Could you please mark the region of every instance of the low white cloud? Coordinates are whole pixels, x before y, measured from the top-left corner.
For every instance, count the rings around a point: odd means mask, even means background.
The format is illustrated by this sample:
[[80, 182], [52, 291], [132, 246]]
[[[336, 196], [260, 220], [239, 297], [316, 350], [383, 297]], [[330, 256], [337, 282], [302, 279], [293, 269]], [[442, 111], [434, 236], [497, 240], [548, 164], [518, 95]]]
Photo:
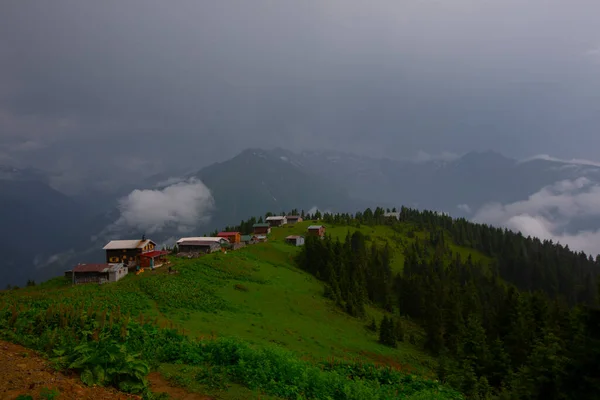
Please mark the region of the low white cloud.
[[467, 204], [460, 204], [456, 207], [460, 210], [466, 213], [470, 214], [472, 212], [471, 207]]
[[593, 166], [600, 167], [600, 162], [591, 160], [583, 159], [563, 159], [555, 157], [545, 154], [538, 154], [540, 155], [535, 155], [524, 159], [519, 162], [523, 163], [535, 160], [542, 160], [551, 161], [559, 163], [569, 164], [582, 165]]
[[307, 213], [311, 215], [315, 214], [318, 211], [322, 213], [320, 214], [331, 213], [332, 213], [331, 210], [323, 210], [317, 207], [318, 206], [314, 206], [308, 210]]
[[76, 254], [73, 248], [67, 251], [63, 252], [54, 254], [46, 258], [44, 258], [38, 255], [34, 258], [33, 263], [36, 269], [41, 269], [55, 263], [61, 263], [63, 264]]
[[166, 187], [162, 189], [146, 190], [134, 190], [127, 196], [119, 200], [120, 217], [113, 225], [113, 229], [125, 228], [129, 229], [133, 228], [149, 234], [162, 231], [167, 228], [176, 230], [181, 233], [186, 233], [191, 231], [199, 224], [207, 222], [210, 218], [210, 213], [214, 206], [214, 200], [210, 191], [201, 181], [192, 178]]
[[600, 229], [595, 231], [580, 231], [576, 233], [567, 233], [566, 228], [574, 218], [600, 217], [600, 186], [586, 178], [579, 178], [574, 180], [565, 180], [546, 187], [535, 193], [525, 200], [508, 204], [492, 203], [484, 206], [478, 210], [473, 218], [474, 221], [498, 226], [502, 226], [515, 231], [519, 231], [526, 236], [530, 236], [550, 240], [569, 246], [572, 250], [581, 251], [594, 255], [600, 254]]
[[461, 157], [455, 153], [447, 152], [443, 152], [436, 155], [427, 153], [423, 151], [419, 151], [413, 161], [419, 162], [442, 161], [453, 161]]

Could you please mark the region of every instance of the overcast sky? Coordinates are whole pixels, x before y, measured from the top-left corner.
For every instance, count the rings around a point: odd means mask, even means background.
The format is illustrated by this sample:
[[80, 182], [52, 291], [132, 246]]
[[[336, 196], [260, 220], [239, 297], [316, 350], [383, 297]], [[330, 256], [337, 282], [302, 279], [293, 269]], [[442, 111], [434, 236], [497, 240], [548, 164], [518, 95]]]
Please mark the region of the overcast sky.
[[596, 0], [271, 0], [234, 1], [94, 0], [7, 0], [0, 2], [0, 163], [33, 164], [74, 171], [115, 166], [131, 171], [204, 164], [229, 157], [247, 147], [281, 146], [292, 149], [322, 147], [389, 156], [493, 149], [518, 158], [543, 153], [558, 157], [596, 159], [600, 142], [600, 1]]

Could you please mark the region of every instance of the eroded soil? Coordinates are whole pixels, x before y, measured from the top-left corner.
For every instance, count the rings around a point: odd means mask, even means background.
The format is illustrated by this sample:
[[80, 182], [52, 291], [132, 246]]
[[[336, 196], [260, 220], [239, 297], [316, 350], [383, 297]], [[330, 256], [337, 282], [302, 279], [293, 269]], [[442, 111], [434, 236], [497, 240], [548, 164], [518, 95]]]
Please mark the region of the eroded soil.
[[[97, 387], [89, 387], [84, 385], [77, 374], [58, 372], [44, 359], [39, 356], [33, 351], [12, 343], [0, 341], [0, 400], [14, 400], [20, 395], [30, 395], [34, 399], [40, 399], [43, 391], [52, 390], [58, 391], [57, 400], [124, 400], [129, 399], [136, 400], [142, 397], [123, 393], [111, 388]], [[184, 389], [171, 386], [159, 373], [152, 373], [148, 376], [152, 392], [157, 393], [165, 392], [174, 400], [209, 400], [212, 398], [186, 392]]]

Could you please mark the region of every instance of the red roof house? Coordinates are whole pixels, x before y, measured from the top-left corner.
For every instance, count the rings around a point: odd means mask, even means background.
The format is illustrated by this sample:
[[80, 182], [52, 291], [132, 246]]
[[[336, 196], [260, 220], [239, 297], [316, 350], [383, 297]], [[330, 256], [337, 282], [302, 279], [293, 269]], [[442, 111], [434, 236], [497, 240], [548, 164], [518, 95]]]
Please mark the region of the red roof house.
[[241, 233], [239, 232], [219, 232], [217, 236], [222, 237], [228, 239], [230, 243], [235, 244], [240, 243], [241, 241]]

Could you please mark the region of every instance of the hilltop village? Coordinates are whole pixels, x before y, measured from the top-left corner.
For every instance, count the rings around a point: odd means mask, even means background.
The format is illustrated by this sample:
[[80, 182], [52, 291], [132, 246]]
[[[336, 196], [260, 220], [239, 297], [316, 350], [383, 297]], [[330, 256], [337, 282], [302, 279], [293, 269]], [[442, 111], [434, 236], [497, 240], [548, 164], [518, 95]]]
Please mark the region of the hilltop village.
[[[147, 269], [153, 270], [161, 267], [168, 266], [171, 273], [170, 263], [166, 255], [172, 254], [179, 257], [194, 258], [217, 252], [234, 251], [249, 245], [266, 242], [273, 229], [302, 222], [303, 218], [298, 215], [267, 216], [264, 222], [259, 222], [252, 225], [252, 231], [248, 233], [228, 230], [219, 232], [215, 236], [185, 237], [180, 238], [172, 249], [166, 249], [158, 250], [156, 242], [144, 236], [140, 239], [112, 240], [103, 247], [106, 257], [105, 263], [80, 263], [70, 270], [65, 271], [65, 277], [71, 279], [73, 284], [94, 283], [102, 284], [118, 281], [130, 273], [141, 274]], [[306, 235], [324, 238], [326, 229], [324, 225], [315, 224], [307, 227]], [[285, 238], [285, 242], [294, 246], [304, 246], [305, 237], [300, 235], [290, 235]]]

